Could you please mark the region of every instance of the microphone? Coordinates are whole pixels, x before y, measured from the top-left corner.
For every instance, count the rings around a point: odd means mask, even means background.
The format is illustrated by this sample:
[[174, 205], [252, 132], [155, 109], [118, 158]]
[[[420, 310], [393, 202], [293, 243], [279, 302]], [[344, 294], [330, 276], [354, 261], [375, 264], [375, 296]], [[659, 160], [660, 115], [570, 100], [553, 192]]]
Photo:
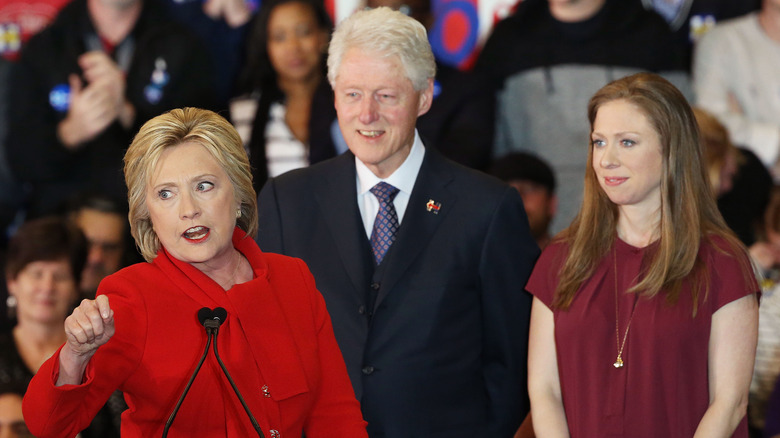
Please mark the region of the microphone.
[[227, 312], [224, 308], [220, 307], [213, 309], [214, 310], [205, 307], [198, 310], [198, 318], [200, 322], [206, 329], [207, 333], [211, 330], [213, 331], [218, 329], [227, 318]]
[[217, 347], [217, 337], [220, 325], [227, 319], [227, 312], [224, 308], [220, 307], [213, 309], [207, 307], [203, 307], [197, 312], [198, 319], [205, 329], [207, 334], [207, 342], [203, 353], [196, 368], [188, 382], [165, 426], [162, 437], [166, 438], [169, 430], [181, 405], [189, 390], [204, 361], [211, 343], [212, 334], [214, 338], [213, 349], [216, 358], [220, 366], [248, 416], [255, 430], [260, 438], [264, 438], [264, 434], [226, 368], [219, 355]]

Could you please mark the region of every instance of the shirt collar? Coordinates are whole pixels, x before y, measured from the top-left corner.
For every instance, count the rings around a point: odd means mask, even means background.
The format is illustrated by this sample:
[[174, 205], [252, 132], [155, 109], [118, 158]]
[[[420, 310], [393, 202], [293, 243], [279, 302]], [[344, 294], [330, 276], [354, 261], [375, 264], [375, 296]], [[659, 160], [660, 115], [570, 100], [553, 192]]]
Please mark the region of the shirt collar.
[[358, 180], [359, 194], [363, 195], [367, 192], [375, 185], [381, 181], [388, 183], [407, 194], [411, 194], [415, 182], [424, 158], [425, 150], [418, 133], [415, 129], [415, 136], [413, 144], [409, 154], [400, 167], [388, 177], [383, 179], [378, 177], [361, 161], [355, 156], [356, 170]]

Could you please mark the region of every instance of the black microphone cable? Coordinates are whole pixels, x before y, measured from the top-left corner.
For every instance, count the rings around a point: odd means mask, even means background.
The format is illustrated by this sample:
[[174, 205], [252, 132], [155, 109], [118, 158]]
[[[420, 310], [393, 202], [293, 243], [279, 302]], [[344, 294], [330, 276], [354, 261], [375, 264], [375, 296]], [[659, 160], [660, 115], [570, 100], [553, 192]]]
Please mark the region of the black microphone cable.
[[[207, 344], [196, 368], [190, 378], [175, 407], [165, 425], [162, 438], [166, 438], [169, 430], [179, 410], [181, 405], [204, 362], [211, 342], [212, 335], [207, 326], [206, 330], [207, 334]], [[211, 313], [210, 309], [203, 307], [198, 313], [199, 319], [204, 326]]]
[[[215, 335], [214, 337], [213, 350], [219, 364], [229, 382], [248, 416], [259, 437], [264, 438], [264, 435], [257, 421], [254, 417], [236, 385], [221, 359], [218, 352], [217, 345], [217, 337], [216, 335], [219, 329], [218, 326], [214, 330]], [[218, 308], [217, 310], [222, 308]]]
[[213, 310], [205, 307], [198, 310], [198, 319], [205, 328], [207, 335], [207, 343], [202, 356], [196, 368], [178, 401], [174, 409], [165, 426], [162, 437], [166, 438], [168, 431], [182, 403], [205, 359], [213, 336], [213, 348], [215, 356], [218, 362], [249, 418], [255, 430], [260, 438], [265, 438], [260, 426], [252, 414], [249, 408], [221, 359], [218, 352], [217, 345], [217, 336], [220, 325], [227, 319], [227, 311], [221, 307], [216, 308]]

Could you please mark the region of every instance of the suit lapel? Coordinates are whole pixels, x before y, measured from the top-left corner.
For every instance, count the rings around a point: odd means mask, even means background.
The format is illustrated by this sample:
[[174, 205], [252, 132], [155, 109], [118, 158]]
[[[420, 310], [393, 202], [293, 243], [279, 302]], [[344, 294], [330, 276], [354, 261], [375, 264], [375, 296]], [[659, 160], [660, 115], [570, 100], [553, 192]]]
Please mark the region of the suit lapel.
[[[453, 208], [457, 200], [457, 194], [450, 190], [448, 186], [454, 177], [446, 168], [443, 158], [430, 149], [426, 149], [426, 154], [416, 181], [395, 242], [390, 249], [382, 262], [387, 264], [382, 280], [382, 285], [374, 306], [375, 310], [422, 251], [431, 241], [431, 237], [442, 223]], [[432, 208], [429, 212], [427, 206], [430, 200], [439, 205], [439, 209]]]
[[362, 300], [365, 289], [369, 283], [371, 266], [367, 265], [370, 261], [365, 252], [367, 238], [364, 232], [364, 226], [357, 206], [356, 195], [357, 191], [356, 180], [356, 173], [353, 154], [347, 152], [334, 159], [334, 171], [323, 172], [316, 185], [313, 189], [319, 212], [330, 230], [337, 249], [337, 253], [356, 291]]

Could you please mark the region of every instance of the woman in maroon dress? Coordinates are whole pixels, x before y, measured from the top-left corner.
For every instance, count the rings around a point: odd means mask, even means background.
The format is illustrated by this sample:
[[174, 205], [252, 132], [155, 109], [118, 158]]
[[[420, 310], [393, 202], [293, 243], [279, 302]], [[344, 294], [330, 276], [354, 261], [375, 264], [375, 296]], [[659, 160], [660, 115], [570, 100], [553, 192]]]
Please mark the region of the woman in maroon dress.
[[655, 74], [641, 73], [609, 83], [593, 96], [587, 109], [592, 129], [583, 205], [577, 217], [542, 254], [526, 287], [534, 297], [529, 348], [529, 390], [536, 436], [609, 437], [747, 437], [745, 415], [757, 335], [757, 285], [744, 247], [726, 226], [717, 209], [704, 169], [695, 118], [683, 95], [667, 81]]

